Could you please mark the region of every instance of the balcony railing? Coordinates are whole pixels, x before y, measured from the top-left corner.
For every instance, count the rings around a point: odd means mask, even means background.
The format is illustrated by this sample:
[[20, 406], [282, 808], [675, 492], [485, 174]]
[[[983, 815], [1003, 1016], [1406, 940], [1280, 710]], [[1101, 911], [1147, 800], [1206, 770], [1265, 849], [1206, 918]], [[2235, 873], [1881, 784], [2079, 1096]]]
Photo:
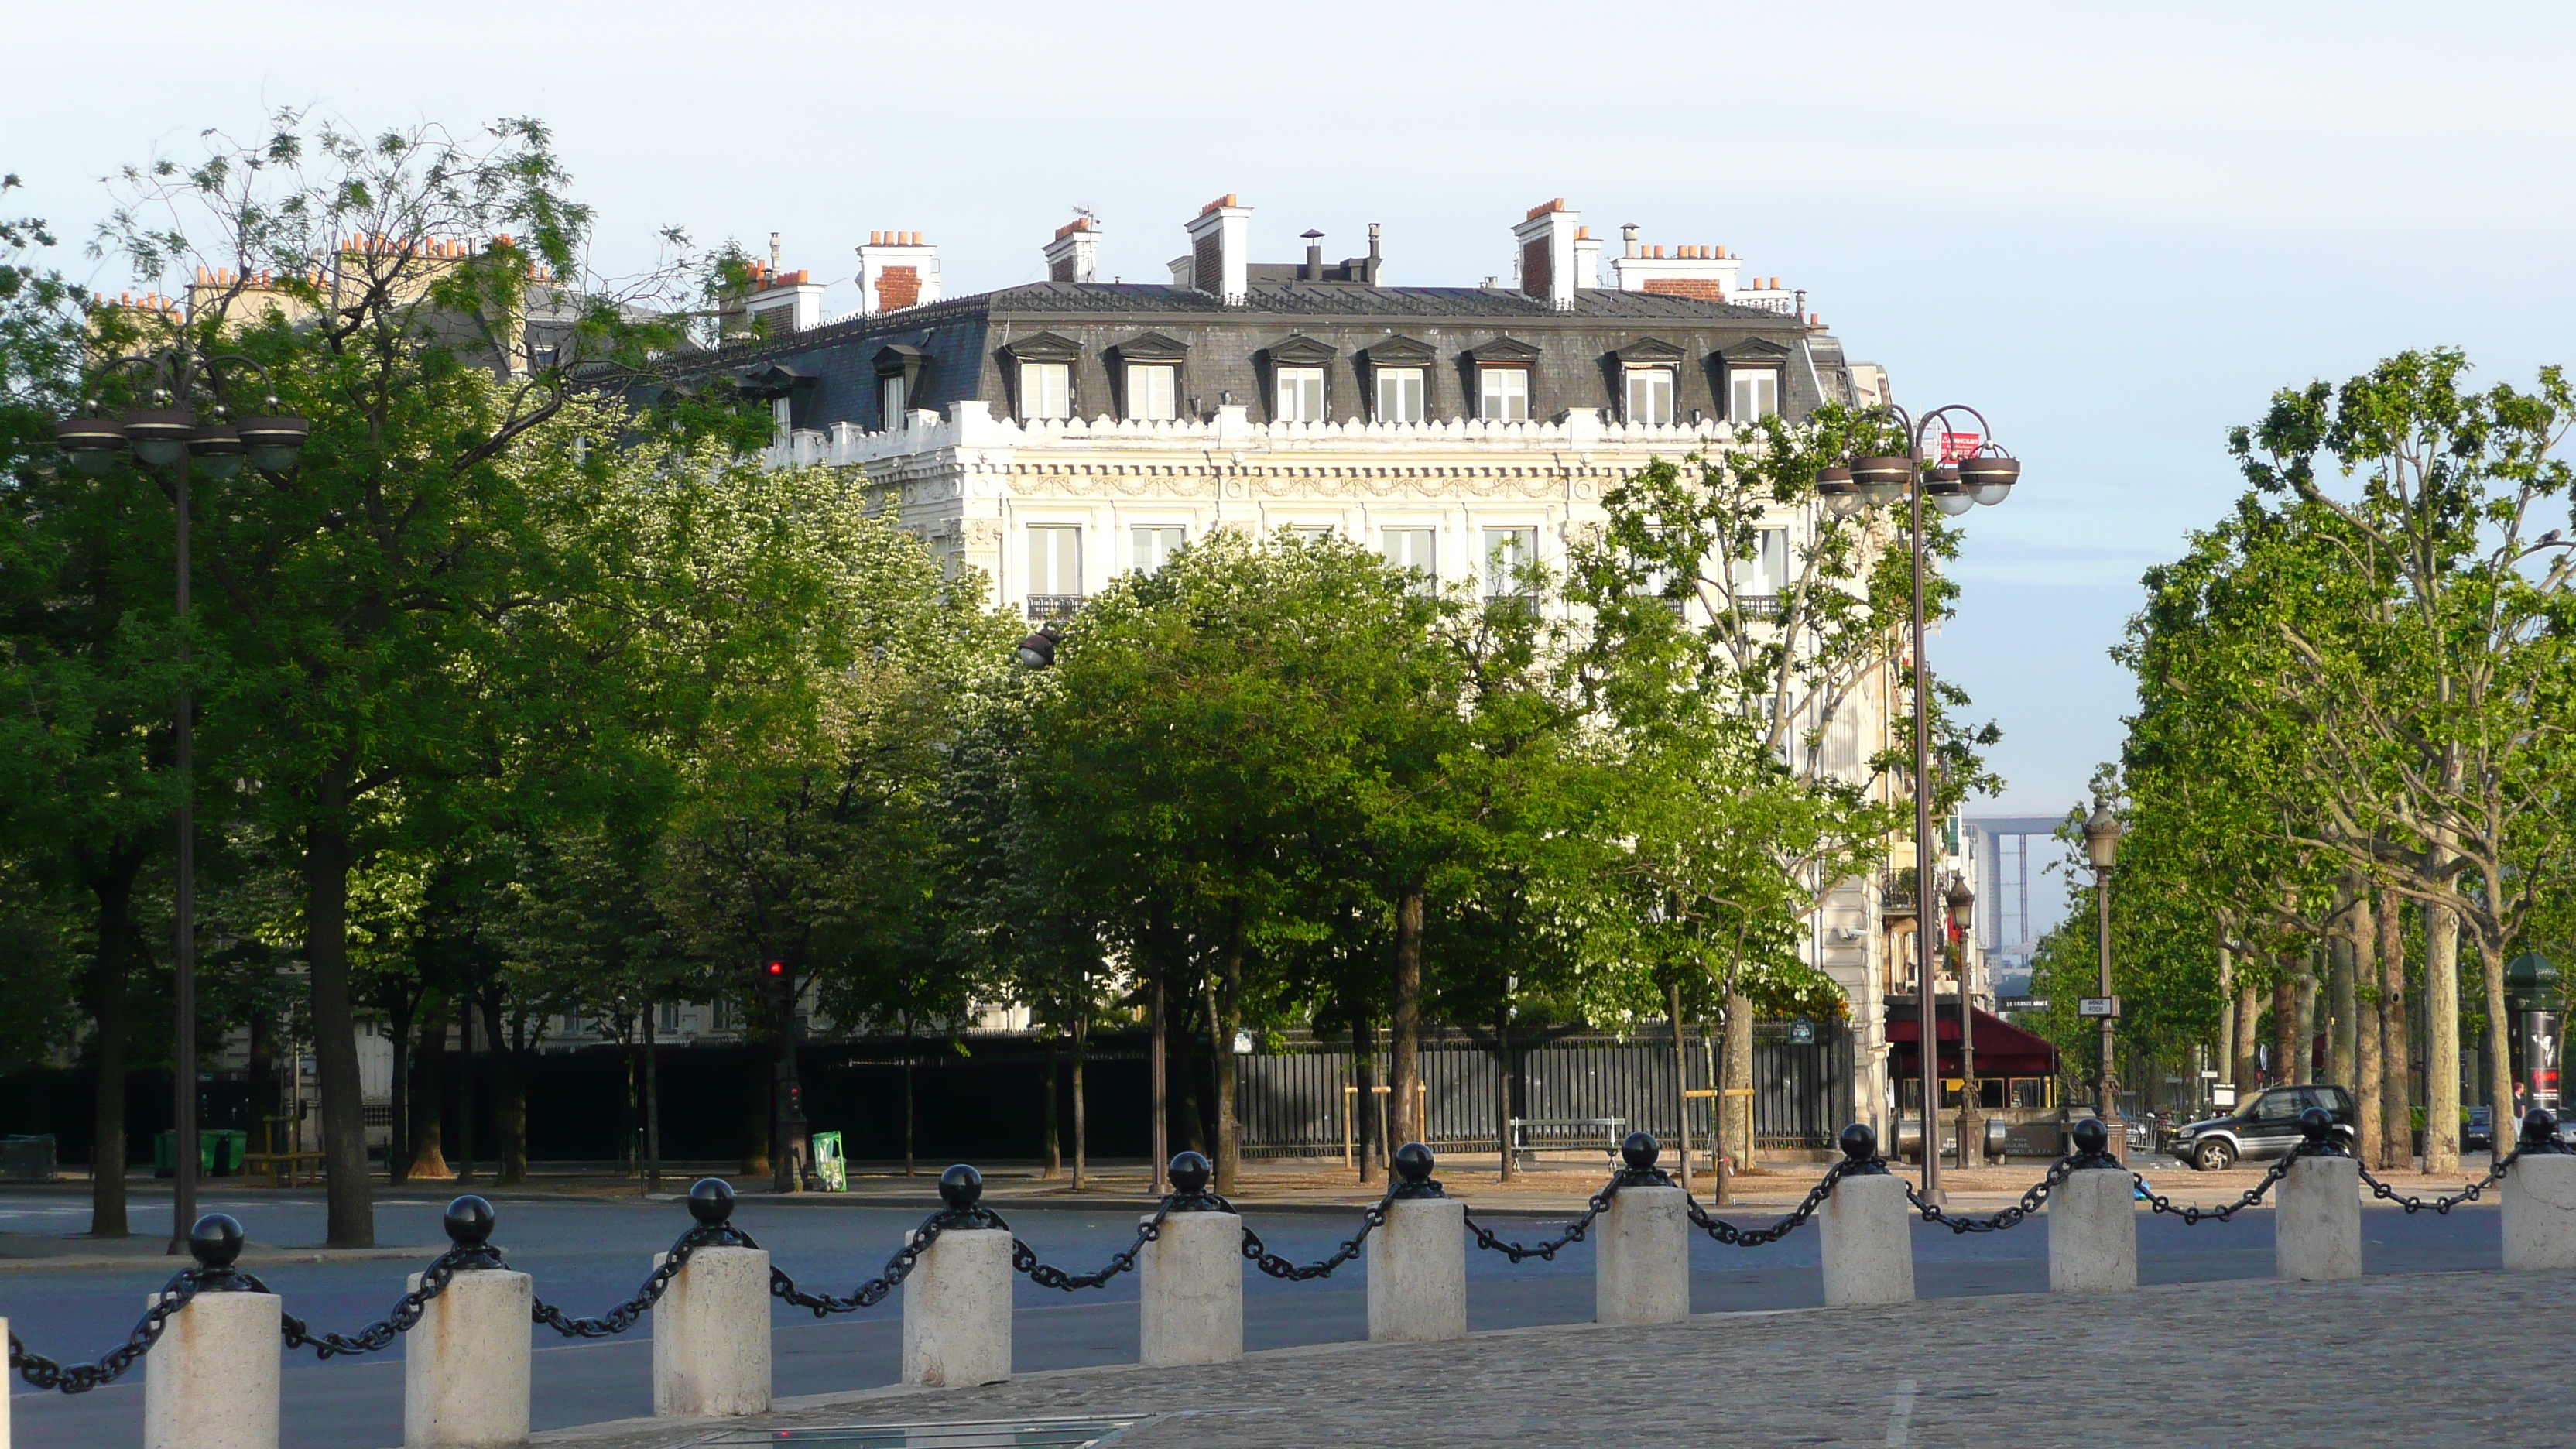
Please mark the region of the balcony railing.
[[1026, 611], [1028, 619], [1035, 621], [1071, 619], [1082, 603], [1084, 595], [1034, 595], [1027, 596]]

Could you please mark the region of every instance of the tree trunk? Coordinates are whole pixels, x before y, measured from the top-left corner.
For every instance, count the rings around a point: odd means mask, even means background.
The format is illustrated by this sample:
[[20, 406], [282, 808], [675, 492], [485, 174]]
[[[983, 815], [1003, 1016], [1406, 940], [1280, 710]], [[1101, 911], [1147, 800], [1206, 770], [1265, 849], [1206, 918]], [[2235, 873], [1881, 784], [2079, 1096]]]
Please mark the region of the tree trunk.
[[1420, 1020], [1422, 983], [1421, 956], [1425, 923], [1425, 886], [1418, 882], [1408, 886], [1397, 903], [1395, 955], [1395, 998], [1390, 1069], [1394, 1124], [1392, 1136], [1398, 1144], [1421, 1140], [1425, 1132], [1419, 1113], [1420, 1054]]
[[1074, 1146], [1072, 1182], [1078, 1192], [1087, 1186], [1087, 1118], [1085, 1076], [1087, 1052], [1087, 1013], [1088, 1000], [1086, 983], [1084, 998], [1076, 1004], [1073, 1031], [1074, 1039], [1071, 1078], [1073, 1131]]
[[2476, 943], [2480, 958], [2486, 1007], [2485, 1039], [2487, 1047], [2488, 1090], [2491, 1107], [2491, 1156], [2499, 1161], [2512, 1150], [2518, 1140], [2508, 1035], [2510, 1022], [2505, 995], [2503, 941], [2491, 939], [2481, 930]]
[[2437, 904], [2425, 907], [2427, 922], [2425, 1097], [2426, 1147], [2424, 1169], [2427, 1173], [2446, 1176], [2458, 1171], [2461, 1117], [2460, 1024], [2457, 976], [2459, 925], [2456, 915]]
[[1215, 1132], [1218, 1193], [1230, 1194], [1238, 1190], [1241, 1146], [1236, 1113], [1238, 1066], [1234, 1045], [1238, 1025], [1243, 956], [1246, 948], [1244, 923], [1238, 906], [1231, 926], [1219, 976], [1210, 982], [1209, 1003], [1215, 1086]]
[[[389, 1005], [388, 1018], [392, 1056], [391, 1078], [389, 1084], [389, 1139], [386, 1158], [390, 1183], [401, 1184], [408, 1177], [413, 1153], [410, 1073], [414, 1055], [414, 1029], [416, 1025], [418, 998], [408, 993], [399, 993]], [[282, 1150], [273, 1143], [268, 1150]]]
[[647, 1194], [659, 1192], [661, 1173], [661, 1143], [658, 1084], [658, 1003], [648, 1003], [644, 1022], [645, 1054], [644, 1063], [646, 1190]]
[[311, 1024], [317, 1070], [327, 1198], [327, 1245], [338, 1248], [373, 1247], [372, 1185], [369, 1177], [347, 950], [347, 889], [352, 856], [340, 817], [347, 783], [335, 772], [325, 772], [316, 789], [317, 822], [307, 826], [304, 857], [305, 919], [304, 951], [308, 969]]
[[475, 1170], [476, 1146], [474, 1133], [476, 998], [469, 995], [459, 998], [457, 1017], [458, 1057], [455, 1070], [459, 1110], [455, 1180], [460, 1184], [472, 1183]]
[[2296, 1054], [2301, 1044], [2298, 1035], [2297, 977], [2289, 971], [2286, 960], [2281, 975], [2275, 980], [2272, 996], [2273, 1028], [2273, 1084], [2287, 1084], [2297, 1082]]
[[2328, 951], [2328, 988], [2325, 994], [2330, 1019], [2328, 1080], [2352, 1090], [2357, 1078], [2357, 1047], [2358, 993], [2354, 967], [2355, 939], [2350, 914], [2360, 909], [2357, 891], [2348, 883], [2341, 893], [2346, 911], [2345, 924], [2330, 937]]
[[744, 1148], [741, 1158], [741, 1172], [748, 1177], [768, 1176], [770, 1172], [769, 1139], [774, 1126], [770, 1104], [774, 1081], [774, 1063], [769, 1053], [746, 1052], [743, 1058], [748, 1079], [742, 1124]]
[[1495, 1051], [1497, 1067], [1497, 1115], [1496, 1120], [1499, 1163], [1499, 1180], [1504, 1183], [1516, 1181], [1520, 1176], [1510, 1138], [1510, 1123], [1513, 1116], [1513, 1061], [1509, 1036], [1511, 1007], [1507, 998], [1497, 1009], [1495, 1024]]
[[1149, 1016], [1149, 1093], [1150, 1097], [1149, 1148], [1149, 1194], [1158, 1197], [1169, 1194], [1168, 1167], [1170, 1155], [1168, 1101], [1168, 1013], [1166, 1007], [1166, 981], [1171, 963], [1171, 926], [1167, 907], [1158, 902], [1153, 906], [1148, 926]]
[[2222, 944], [2217, 949], [2217, 966], [2220, 1009], [2214, 1065], [2229, 1085], [2233, 1086], [2234, 1054], [2237, 1007], [2233, 954], [2230, 948]]
[[2353, 1077], [2351, 1083], [2357, 1106], [2356, 1130], [2360, 1155], [2366, 1165], [2384, 1170], [2393, 1165], [2386, 1156], [2386, 1140], [2383, 1127], [2382, 1036], [2376, 962], [2377, 933], [2372, 896], [2364, 883], [2356, 881], [2351, 890], [2351, 908], [2343, 941], [2346, 958], [2342, 968], [2353, 995]]
[[2294, 1082], [2308, 1084], [2316, 1081], [2316, 1047], [2319, 1036], [2323, 1034], [2320, 1025], [2319, 954], [2313, 944], [2302, 956], [2295, 997], [2297, 1010], [2297, 1056]]
[[2259, 1035], [2260, 1000], [2257, 986], [2240, 973], [2231, 1068], [2241, 1103], [2257, 1084], [2256, 1047]]
[[1377, 1107], [1374, 1027], [1363, 1007], [1352, 1007], [1352, 1059], [1356, 1090], [1350, 1098], [1358, 1160], [1358, 1175], [1361, 1184], [1370, 1185], [1377, 1183], [1380, 1158], [1375, 1127], [1378, 1118]]
[[2410, 1020], [2405, 964], [2403, 899], [2391, 892], [2382, 892], [2377, 916], [2380, 998], [2383, 1157], [2389, 1166], [2402, 1169], [2413, 1167]]
[[1058, 1180], [1064, 1176], [1060, 1126], [1059, 1080], [1061, 1069], [1061, 1048], [1056, 1038], [1050, 1037], [1045, 1058], [1042, 1097], [1042, 1120], [1044, 1155], [1043, 1180]]
[[497, 990], [484, 993], [480, 1007], [495, 1071], [496, 1182], [504, 1186], [522, 1183], [527, 1179], [527, 1054], [512, 1036], [505, 1034], [502, 1008]]
[[1680, 984], [1677, 979], [1667, 984], [1666, 999], [1673, 1052], [1675, 1105], [1677, 1111], [1675, 1136], [1677, 1181], [1686, 1193], [1692, 1188], [1689, 1159], [1690, 1145], [1688, 1118], [1688, 1051], [1683, 1021]]
[[410, 1133], [411, 1160], [406, 1176], [443, 1181], [454, 1176], [443, 1156], [444, 1074], [447, 1055], [448, 1003], [439, 999], [423, 1012], [413, 1066], [413, 1120]]
[[122, 1238], [130, 1235], [125, 1175], [128, 1152], [126, 1086], [130, 1029], [128, 1017], [128, 976], [132, 938], [131, 897], [140, 857], [119, 852], [106, 873], [90, 880], [97, 907], [97, 942], [90, 983], [90, 1005], [96, 1029], [93, 1054], [92, 1213], [91, 1237]]
[[[1725, 1149], [1730, 1159], [1719, 1180], [1727, 1183], [1729, 1175], [1751, 1169], [1756, 1153], [1753, 1112], [1754, 1066], [1754, 1004], [1748, 994], [1732, 990], [1725, 999], [1725, 1053], [1721, 1119], [1725, 1122]], [[1925, 1121], [1930, 1122], [1934, 1114], [1926, 1113]]]
[[904, 1175], [909, 1178], [916, 1175], [916, 1142], [915, 1057], [911, 1018], [907, 1012], [904, 1024], [904, 1041], [902, 1087]]

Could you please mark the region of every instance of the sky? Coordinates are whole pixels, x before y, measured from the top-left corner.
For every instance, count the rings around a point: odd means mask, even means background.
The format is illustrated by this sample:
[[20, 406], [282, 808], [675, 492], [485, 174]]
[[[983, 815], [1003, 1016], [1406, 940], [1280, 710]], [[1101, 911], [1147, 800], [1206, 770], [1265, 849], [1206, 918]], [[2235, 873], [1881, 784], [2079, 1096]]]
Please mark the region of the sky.
[[[1562, 195], [1602, 237], [1633, 221], [1649, 243], [1725, 244], [1756, 274], [1802, 288], [1854, 357], [1882, 363], [1908, 406], [1971, 403], [2026, 465], [2013, 498], [1970, 517], [1960, 610], [1933, 645], [1932, 664], [2005, 731], [1993, 757], [2009, 788], [1971, 813], [2062, 814], [2118, 746], [2133, 694], [2108, 653], [2140, 598], [2139, 575], [2220, 515], [2240, 488], [2224, 440], [2280, 387], [2349, 376], [2406, 347], [2463, 346], [2487, 379], [2526, 380], [2575, 334], [2576, 9], [2522, 4], [1766, 5], [1310, 4], [1240, 11], [1200, 4], [769, 4], [739, 13], [658, 2], [353, 7], [260, 0], [215, 22], [202, 6], [12, 4], [0, 168], [23, 177], [16, 205], [83, 239], [108, 206], [102, 176], [157, 155], [190, 158], [209, 126], [249, 137], [277, 107], [309, 107], [360, 129], [540, 116], [598, 217], [597, 269], [643, 270], [664, 225], [762, 252], [778, 231], [787, 262], [835, 283], [826, 311], [854, 306], [852, 247], [873, 230], [919, 230], [938, 246], [950, 296], [1040, 278], [1039, 248], [1078, 205], [1102, 218], [1104, 274], [1162, 281], [1188, 216], [1227, 191], [1252, 206], [1256, 255], [1293, 261], [1310, 226], [1333, 258], [1364, 251], [1367, 223], [1383, 223], [1391, 284], [1463, 285], [1510, 272], [1509, 228], [1532, 204]], [[74, 254], [68, 268], [114, 291], [138, 280]]]

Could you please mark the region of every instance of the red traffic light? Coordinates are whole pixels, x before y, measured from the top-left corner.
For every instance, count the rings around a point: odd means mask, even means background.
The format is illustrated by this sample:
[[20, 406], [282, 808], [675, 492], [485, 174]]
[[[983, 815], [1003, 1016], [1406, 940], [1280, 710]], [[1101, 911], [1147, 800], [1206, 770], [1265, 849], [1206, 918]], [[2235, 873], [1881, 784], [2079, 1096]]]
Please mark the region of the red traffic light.
[[772, 961], [767, 964], [766, 970], [768, 975], [772, 977], [781, 977], [785, 975], [787, 969], [782, 961]]

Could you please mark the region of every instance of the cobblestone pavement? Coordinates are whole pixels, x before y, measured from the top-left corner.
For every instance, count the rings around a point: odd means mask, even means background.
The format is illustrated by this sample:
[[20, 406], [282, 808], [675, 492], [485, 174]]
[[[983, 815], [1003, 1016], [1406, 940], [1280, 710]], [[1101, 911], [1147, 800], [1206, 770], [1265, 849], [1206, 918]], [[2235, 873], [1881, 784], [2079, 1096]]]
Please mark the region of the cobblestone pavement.
[[[2260, 1282], [2182, 1285], [2100, 1297], [2031, 1295], [1924, 1301], [1901, 1306], [1714, 1315], [1656, 1328], [1557, 1327], [1500, 1331], [1441, 1345], [1335, 1345], [1260, 1353], [1232, 1365], [1156, 1370], [1132, 1366], [1055, 1372], [962, 1392], [883, 1390], [793, 1402], [738, 1429], [1104, 1414], [1153, 1415], [1115, 1441], [1115, 1449], [1335, 1449], [1595, 1445], [1858, 1445], [1942, 1449], [2271, 1446], [2569, 1445], [2576, 1430], [2557, 1394], [2559, 1329], [2576, 1274], [2440, 1273], [2311, 1286]], [[539, 1436], [537, 1442], [600, 1449], [677, 1449], [718, 1433], [711, 1422], [629, 1422]]]

